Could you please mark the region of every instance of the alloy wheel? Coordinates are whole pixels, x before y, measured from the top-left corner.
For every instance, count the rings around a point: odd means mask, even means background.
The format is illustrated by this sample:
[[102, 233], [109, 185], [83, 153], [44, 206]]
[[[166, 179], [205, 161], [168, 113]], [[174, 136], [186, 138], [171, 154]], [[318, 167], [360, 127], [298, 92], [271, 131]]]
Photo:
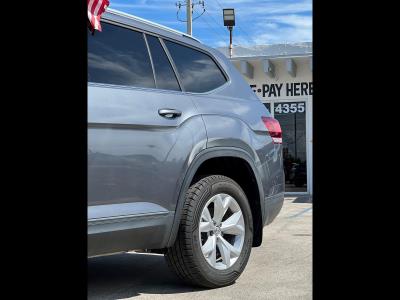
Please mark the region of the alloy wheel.
[[215, 269], [222, 270], [229, 268], [236, 262], [239, 257], [243, 247], [245, 232], [245, 226], [244, 219], [241, 208], [235, 199], [231, 196], [227, 194], [221, 193], [210, 198], [203, 209], [200, 220], [199, 229], [199, 235], [201, 243], [201, 250], [207, 262]]

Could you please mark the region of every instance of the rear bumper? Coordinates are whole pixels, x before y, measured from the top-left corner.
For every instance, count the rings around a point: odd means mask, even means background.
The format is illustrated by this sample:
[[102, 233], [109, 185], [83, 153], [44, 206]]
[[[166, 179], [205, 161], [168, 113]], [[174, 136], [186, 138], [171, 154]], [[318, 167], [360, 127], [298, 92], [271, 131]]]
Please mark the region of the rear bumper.
[[269, 224], [274, 220], [281, 210], [284, 200], [284, 192], [282, 192], [271, 196], [265, 197], [264, 202], [265, 200], [264, 211], [264, 223], [263, 225], [265, 226]]

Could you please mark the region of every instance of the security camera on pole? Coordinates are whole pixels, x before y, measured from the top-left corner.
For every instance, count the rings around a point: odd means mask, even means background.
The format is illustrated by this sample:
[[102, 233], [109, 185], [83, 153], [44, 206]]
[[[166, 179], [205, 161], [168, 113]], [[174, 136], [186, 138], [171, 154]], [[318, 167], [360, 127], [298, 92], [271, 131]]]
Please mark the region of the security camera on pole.
[[235, 25], [235, 18], [234, 9], [223, 9], [223, 14], [224, 26], [226, 26], [230, 32], [230, 43], [229, 48], [230, 58], [232, 58], [233, 47], [232, 44], [232, 34], [233, 28]]

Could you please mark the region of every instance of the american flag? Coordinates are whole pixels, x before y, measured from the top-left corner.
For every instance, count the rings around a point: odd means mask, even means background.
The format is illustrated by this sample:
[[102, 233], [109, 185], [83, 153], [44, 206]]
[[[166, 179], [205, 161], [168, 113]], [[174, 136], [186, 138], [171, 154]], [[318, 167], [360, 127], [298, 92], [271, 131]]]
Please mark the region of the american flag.
[[104, 12], [109, 5], [109, 0], [88, 0], [88, 17], [92, 27], [97, 30], [101, 31], [100, 17]]

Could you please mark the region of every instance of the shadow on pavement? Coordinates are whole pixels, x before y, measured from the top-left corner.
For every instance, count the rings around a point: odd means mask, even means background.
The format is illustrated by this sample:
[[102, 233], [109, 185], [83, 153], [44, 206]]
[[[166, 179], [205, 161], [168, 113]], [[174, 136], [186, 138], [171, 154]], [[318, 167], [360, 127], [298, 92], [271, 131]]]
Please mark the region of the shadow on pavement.
[[166, 294], [185, 293], [197, 291], [201, 291], [202, 289], [186, 285], [169, 269], [163, 255], [130, 254], [119, 254], [88, 259], [88, 299], [115, 299], [128, 298], [144, 294]]

